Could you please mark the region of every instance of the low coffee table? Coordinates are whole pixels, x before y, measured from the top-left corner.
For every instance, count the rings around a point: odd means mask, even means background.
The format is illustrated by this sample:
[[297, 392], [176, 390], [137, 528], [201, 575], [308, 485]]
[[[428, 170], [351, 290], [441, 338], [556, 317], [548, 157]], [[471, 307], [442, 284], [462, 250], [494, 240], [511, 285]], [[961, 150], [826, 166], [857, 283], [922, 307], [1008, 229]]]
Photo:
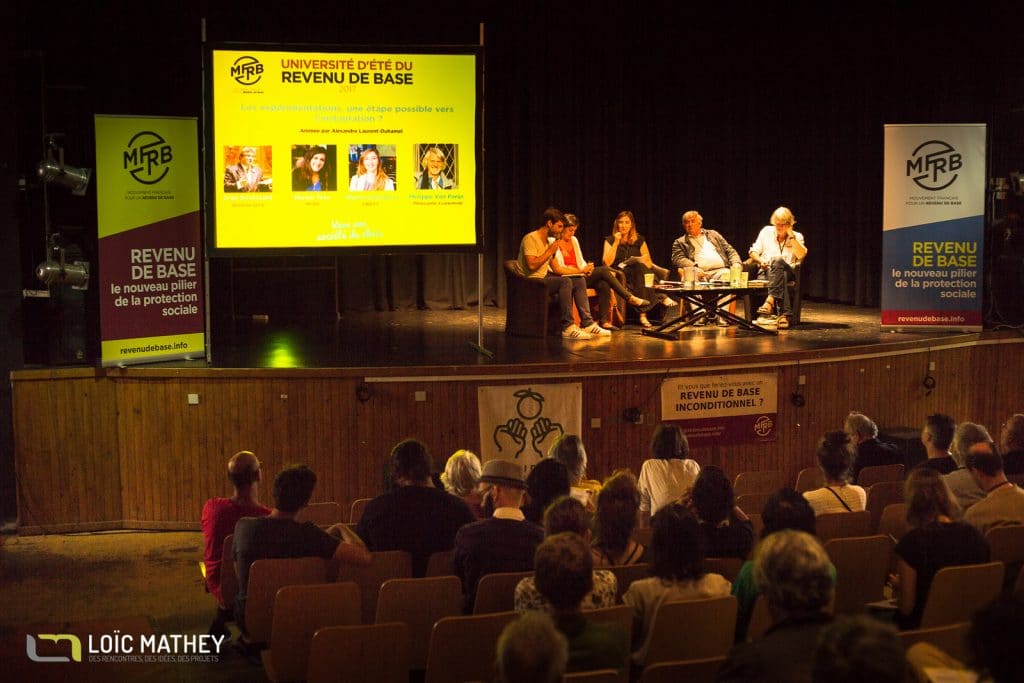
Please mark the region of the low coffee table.
[[[710, 318], [721, 317], [743, 329], [765, 334], [778, 335], [777, 329], [758, 325], [750, 312], [752, 294], [767, 294], [767, 283], [763, 281], [751, 281], [744, 287], [732, 287], [728, 283], [712, 282], [699, 282], [690, 287], [685, 286], [683, 282], [663, 281], [654, 287], [654, 289], [686, 303], [684, 314], [651, 329], [643, 329], [642, 334], [670, 340], [677, 340], [679, 331], [684, 328], [696, 326], [699, 321], [705, 322]], [[740, 317], [728, 311], [728, 306], [739, 298], [743, 299], [746, 314], [752, 316], [751, 320]]]

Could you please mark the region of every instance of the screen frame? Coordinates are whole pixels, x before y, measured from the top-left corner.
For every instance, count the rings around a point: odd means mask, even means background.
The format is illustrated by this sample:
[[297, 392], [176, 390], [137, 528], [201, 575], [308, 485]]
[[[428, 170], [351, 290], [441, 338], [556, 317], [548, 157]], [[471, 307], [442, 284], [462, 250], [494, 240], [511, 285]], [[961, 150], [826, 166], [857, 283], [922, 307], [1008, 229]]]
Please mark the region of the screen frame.
[[[203, 94], [201, 124], [202, 159], [203, 163], [202, 210], [205, 249], [208, 257], [265, 257], [361, 254], [484, 253], [483, 191], [484, 187], [483, 92], [483, 45], [400, 45], [378, 46], [329, 44], [265, 43], [223, 41], [205, 44], [203, 48]], [[475, 194], [474, 227], [475, 242], [469, 244], [323, 246], [319, 247], [217, 247], [216, 187], [219, 177], [214, 171], [218, 166], [214, 146], [214, 110], [212, 65], [214, 52], [238, 50], [327, 54], [378, 55], [382, 54], [465, 55], [474, 56], [475, 76], [474, 148], [475, 160], [475, 176], [472, 180]]]

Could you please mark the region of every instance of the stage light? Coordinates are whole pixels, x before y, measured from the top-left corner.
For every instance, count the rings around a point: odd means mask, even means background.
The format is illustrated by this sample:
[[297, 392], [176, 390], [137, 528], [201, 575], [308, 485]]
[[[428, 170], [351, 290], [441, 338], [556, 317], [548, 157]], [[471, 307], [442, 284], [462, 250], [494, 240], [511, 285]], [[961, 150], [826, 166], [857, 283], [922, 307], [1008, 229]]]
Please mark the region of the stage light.
[[36, 275], [45, 285], [68, 285], [75, 289], [83, 290], [88, 288], [89, 274], [89, 262], [75, 262], [68, 264], [59, 261], [47, 260], [38, 265], [36, 269]]
[[73, 195], [82, 196], [86, 194], [91, 176], [91, 169], [83, 169], [66, 165], [59, 161], [52, 158], [48, 158], [39, 162], [37, 166], [37, 174], [43, 183], [50, 183], [64, 187], [70, 190]]

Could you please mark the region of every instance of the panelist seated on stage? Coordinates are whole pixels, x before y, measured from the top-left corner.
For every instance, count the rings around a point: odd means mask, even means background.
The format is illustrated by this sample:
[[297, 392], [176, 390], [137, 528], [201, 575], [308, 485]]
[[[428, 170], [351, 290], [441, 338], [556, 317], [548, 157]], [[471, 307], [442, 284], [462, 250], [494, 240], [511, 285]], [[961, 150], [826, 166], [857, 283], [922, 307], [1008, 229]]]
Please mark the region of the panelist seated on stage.
[[765, 302], [756, 312], [762, 316], [772, 316], [777, 314], [777, 325], [780, 330], [788, 328], [793, 314], [791, 298], [786, 283], [796, 278], [794, 267], [803, 261], [808, 251], [802, 234], [794, 230], [795, 217], [787, 207], [778, 207], [772, 214], [770, 220], [771, 224], [763, 228], [749, 250], [749, 256], [758, 267], [757, 276], [767, 279], [769, 293]]
[[[685, 234], [674, 241], [672, 248], [672, 264], [680, 270], [680, 280], [684, 268], [694, 268], [695, 279], [699, 281], [719, 280], [724, 281], [729, 279], [730, 267], [741, 263], [740, 256], [721, 234], [715, 230], [703, 228], [703, 217], [695, 209], [682, 213], [682, 223]], [[723, 317], [717, 320], [720, 326], [727, 326], [728, 322]], [[735, 311], [735, 298], [729, 310]], [[714, 322], [714, 317], [710, 316], [708, 322]]]

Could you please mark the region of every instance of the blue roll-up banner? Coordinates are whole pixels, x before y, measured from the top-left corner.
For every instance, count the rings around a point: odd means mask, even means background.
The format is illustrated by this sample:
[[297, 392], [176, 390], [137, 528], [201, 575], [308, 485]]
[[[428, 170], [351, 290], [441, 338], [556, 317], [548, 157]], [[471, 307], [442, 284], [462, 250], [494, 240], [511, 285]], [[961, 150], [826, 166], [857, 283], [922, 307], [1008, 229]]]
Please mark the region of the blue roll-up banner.
[[983, 253], [986, 161], [986, 124], [894, 124], [885, 126], [882, 281], [881, 286], [881, 328], [894, 330], [922, 328], [975, 331], [982, 330]]

